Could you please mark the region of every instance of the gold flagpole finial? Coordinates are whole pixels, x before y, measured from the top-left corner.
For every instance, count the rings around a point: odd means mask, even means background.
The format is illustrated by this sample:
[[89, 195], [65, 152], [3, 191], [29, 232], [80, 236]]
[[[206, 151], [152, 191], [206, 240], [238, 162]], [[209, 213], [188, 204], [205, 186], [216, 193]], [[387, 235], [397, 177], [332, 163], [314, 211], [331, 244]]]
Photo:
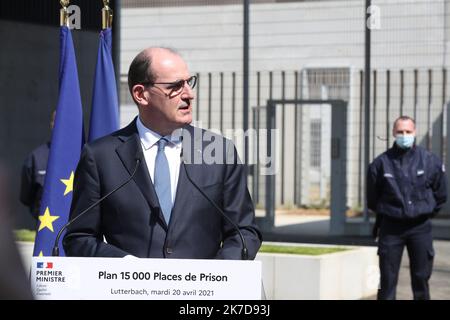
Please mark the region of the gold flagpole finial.
[[113, 15], [113, 11], [109, 6], [109, 0], [103, 0], [104, 7], [102, 9], [102, 29], [111, 28], [112, 26]]
[[62, 7], [60, 10], [60, 26], [65, 26], [69, 27], [69, 17], [68, 13], [67, 8], [70, 2], [69, 0], [60, 0], [60, 3]]

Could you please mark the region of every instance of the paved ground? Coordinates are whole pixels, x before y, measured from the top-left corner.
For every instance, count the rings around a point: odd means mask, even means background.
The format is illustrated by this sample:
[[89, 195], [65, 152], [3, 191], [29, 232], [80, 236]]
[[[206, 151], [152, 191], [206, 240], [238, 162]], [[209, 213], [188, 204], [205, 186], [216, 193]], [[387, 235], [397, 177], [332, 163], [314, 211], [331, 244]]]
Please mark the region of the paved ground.
[[[434, 248], [436, 253], [432, 276], [430, 280], [430, 291], [431, 299], [436, 300], [450, 300], [450, 241], [434, 240]], [[405, 251], [402, 260], [401, 270], [399, 276], [399, 281], [397, 289], [397, 299], [402, 300], [412, 300], [412, 292], [410, 283], [409, 266], [409, 260], [405, 249]], [[368, 298], [371, 299], [376, 299], [376, 296]]]

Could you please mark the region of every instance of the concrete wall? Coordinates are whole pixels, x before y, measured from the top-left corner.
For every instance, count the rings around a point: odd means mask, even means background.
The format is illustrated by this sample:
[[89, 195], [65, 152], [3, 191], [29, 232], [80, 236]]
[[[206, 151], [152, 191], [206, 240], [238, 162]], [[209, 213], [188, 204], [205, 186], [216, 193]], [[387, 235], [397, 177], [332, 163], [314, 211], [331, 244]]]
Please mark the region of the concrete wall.
[[[304, 66], [318, 65], [322, 67], [329, 65], [344, 65], [362, 68], [364, 63], [364, 1], [307, 1], [294, 3], [254, 4], [250, 6], [251, 70], [294, 70]], [[122, 41], [121, 58], [121, 73], [126, 75], [129, 64], [138, 51], [149, 46], [169, 46], [175, 48], [181, 52], [195, 72], [236, 71], [242, 70], [242, 5], [214, 5], [207, 6], [152, 8], [123, 8], [121, 36]], [[372, 35], [373, 47], [373, 68], [394, 68], [439, 67], [449, 63], [444, 51], [449, 48], [448, 29], [444, 14], [448, 11], [448, 0], [436, 0], [432, 2], [427, 0], [378, 0], [371, 3], [380, 7], [380, 29], [374, 30]]]
[[[262, 275], [264, 288], [267, 299], [272, 300], [354, 300], [376, 295], [379, 282], [377, 247], [349, 247], [347, 251], [313, 256], [308, 255], [257, 253], [256, 260], [262, 261]], [[301, 246], [304, 244], [295, 244]]]

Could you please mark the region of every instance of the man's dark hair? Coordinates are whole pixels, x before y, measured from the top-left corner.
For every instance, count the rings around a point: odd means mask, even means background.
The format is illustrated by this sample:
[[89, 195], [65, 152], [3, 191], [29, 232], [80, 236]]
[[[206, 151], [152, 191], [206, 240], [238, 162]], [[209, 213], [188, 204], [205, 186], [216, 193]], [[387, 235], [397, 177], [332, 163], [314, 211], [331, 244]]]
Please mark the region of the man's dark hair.
[[156, 78], [151, 69], [151, 57], [145, 49], [139, 53], [133, 60], [130, 66], [128, 74], [128, 84], [130, 93], [133, 98], [132, 89], [136, 84], [143, 83], [154, 82]]
[[405, 121], [409, 120], [413, 122], [415, 128], [416, 125], [415, 120], [409, 116], [403, 115], [399, 117], [394, 121], [393, 126], [393, 130], [394, 130], [398, 121]]
[[[142, 51], [135, 57], [130, 65], [128, 73], [128, 85], [130, 93], [134, 101], [134, 98], [132, 92], [132, 88], [137, 84], [147, 84], [152, 83], [156, 81], [156, 76], [151, 68], [152, 60], [151, 54], [149, 54], [148, 49]], [[168, 48], [162, 48], [174, 54], [179, 55], [174, 49]]]

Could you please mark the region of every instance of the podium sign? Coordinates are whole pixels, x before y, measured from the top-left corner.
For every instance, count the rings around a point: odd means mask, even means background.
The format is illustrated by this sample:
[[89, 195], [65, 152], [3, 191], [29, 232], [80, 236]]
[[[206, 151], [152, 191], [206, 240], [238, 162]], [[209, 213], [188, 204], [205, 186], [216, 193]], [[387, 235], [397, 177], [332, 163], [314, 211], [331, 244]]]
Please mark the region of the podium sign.
[[57, 257], [32, 257], [31, 280], [33, 293], [36, 299], [105, 299], [182, 300], [186, 299], [193, 300], [257, 300], [261, 299], [261, 261], [174, 259], [103, 258]]

